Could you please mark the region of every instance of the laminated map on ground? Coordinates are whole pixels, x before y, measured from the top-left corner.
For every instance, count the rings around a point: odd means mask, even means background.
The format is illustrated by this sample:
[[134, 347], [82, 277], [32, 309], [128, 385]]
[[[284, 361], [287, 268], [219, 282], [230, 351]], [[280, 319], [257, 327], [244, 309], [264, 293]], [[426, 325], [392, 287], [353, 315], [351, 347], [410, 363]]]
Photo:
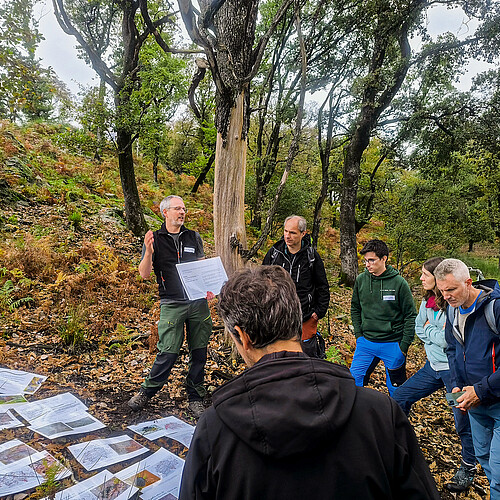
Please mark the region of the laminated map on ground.
[[2, 412], [0, 410], [0, 430], [11, 428], [19, 427], [25, 425], [17, 419], [10, 411], [11, 410], [6, 410], [8, 411]]
[[44, 376], [22, 371], [0, 368], [0, 394], [5, 394], [9, 395], [16, 394], [34, 394], [36, 391], [47, 378], [47, 376]]
[[120, 480], [116, 475], [105, 470], [69, 488], [55, 494], [55, 500], [125, 500], [131, 498], [139, 489]]
[[32, 402], [16, 409], [17, 412], [31, 424], [28, 428], [47, 438], [52, 439], [64, 436], [91, 432], [105, 427], [105, 425], [87, 412], [87, 408], [80, 400], [70, 393], [64, 393], [56, 396]]
[[70, 471], [66, 468], [51, 455], [46, 451], [38, 452], [18, 440], [13, 440], [0, 446], [0, 461], [3, 465], [0, 469], [0, 497], [17, 493], [30, 489], [35, 488], [45, 481], [46, 475], [48, 469], [55, 473], [54, 480], [59, 480], [70, 475]]
[[161, 448], [145, 459], [117, 473], [116, 476], [124, 481], [128, 484], [136, 486], [141, 489], [140, 497], [144, 500], [150, 500], [164, 498], [167, 494], [171, 494], [173, 499], [178, 497], [178, 491], [184, 465], [184, 461], [176, 455], [163, 448]]
[[195, 427], [188, 424], [173, 416], [169, 416], [164, 418], [134, 425], [128, 426], [132, 431], [150, 440], [154, 440], [163, 437], [168, 437], [180, 442], [189, 448], [195, 429]]
[[122, 435], [116, 437], [104, 439], [97, 439], [69, 446], [68, 448], [78, 462], [88, 471], [104, 467], [133, 458], [149, 451], [149, 449], [144, 447], [133, 439], [126, 435]]

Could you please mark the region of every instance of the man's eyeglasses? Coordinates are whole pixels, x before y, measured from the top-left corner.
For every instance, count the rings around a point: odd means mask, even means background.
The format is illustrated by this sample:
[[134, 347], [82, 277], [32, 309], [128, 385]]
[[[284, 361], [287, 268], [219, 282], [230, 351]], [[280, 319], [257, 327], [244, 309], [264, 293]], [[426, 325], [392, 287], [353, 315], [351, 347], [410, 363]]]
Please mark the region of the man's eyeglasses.
[[363, 259], [365, 265], [370, 265], [374, 264], [378, 259], [379, 261], [379, 258], [375, 258], [377, 259]]
[[179, 206], [175, 207], [170, 207], [166, 210], [173, 210], [177, 212], [184, 211], [186, 213], [188, 212], [187, 208]]

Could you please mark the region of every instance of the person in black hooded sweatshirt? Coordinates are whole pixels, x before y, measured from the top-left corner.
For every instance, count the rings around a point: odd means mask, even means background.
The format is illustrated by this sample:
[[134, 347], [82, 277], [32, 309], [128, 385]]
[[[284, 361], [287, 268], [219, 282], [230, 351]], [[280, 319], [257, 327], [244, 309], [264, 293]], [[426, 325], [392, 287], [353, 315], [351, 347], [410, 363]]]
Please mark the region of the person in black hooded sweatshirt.
[[357, 387], [347, 368], [324, 360], [308, 357], [301, 352], [300, 339], [302, 321], [299, 301], [293, 282], [287, 272], [277, 266], [264, 266], [235, 273], [224, 286], [219, 297], [219, 312], [241, 355], [249, 368], [213, 393], [213, 405], [200, 417], [186, 460], [180, 490], [180, 500], [201, 499], [240, 500], [348, 499], [419, 500], [440, 498], [411, 426], [398, 404], [389, 397], [372, 389]]

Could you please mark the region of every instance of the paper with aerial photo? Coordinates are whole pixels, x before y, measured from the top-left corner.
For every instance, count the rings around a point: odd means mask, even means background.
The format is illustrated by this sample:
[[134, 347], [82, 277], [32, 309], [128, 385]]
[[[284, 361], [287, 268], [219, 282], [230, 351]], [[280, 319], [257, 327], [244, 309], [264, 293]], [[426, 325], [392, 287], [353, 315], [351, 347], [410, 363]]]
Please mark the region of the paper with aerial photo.
[[69, 488], [55, 494], [55, 500], [125, 500], [131, 498], [139, 489], [126, 483], [121, 480], [114, 474], [105, 470]]
[[180, 485], [182, 475], [180, 475], [164, 481], [157, 485], [153, 485], [149, 488], [142, 492], [141, 491], [140, 498], [143, 500], [178, 500], [179, 495]]
[[56, 396], [32, 402], [20, 407], [15, 408], [18, 413], [31, 424], [28, 428], [47, 438], [52, 439], [64, 436], [90, 432], [103, 428], [105, 425], [93, 416], [86, 412], [87, 408], [80, 400], [70, 393], [64, 393]]
[[55, 422], [63, 420], [68, 415], [73, 415], [86, 412], [87, 408], [80, 400], [70, 393], [65, 393], [29, 403], [15, 408], [16, 412], [18, 413], [33, 426], [37, 426], [39, 422]]
[[0, 368], [0, 394], [6, 394], [8, 395], [25, 393], [26, 394], [34, 394], [36, 391], [47, 378], [46, 376], [39, 375], [32, 373], [4, 368]]
[[[116, 476], [128, 484], [136, 486], [141, 489], [140, 498], [154, 498], [160, 490], [164, 493], [171, 490], [178, 495], [177, 489], [179, 485], [184, 465], [184, 461], [176, 455], [163, 448], [159, 448], [156, 452], [145, 459], [117, 473]], [[151, 492], [157, 492], [151, 497], [149, 496]]]
[[128, 436], [122, 435], [116, 437], [104, 439], [98, 439], [69, 446], [68, 448], [78, 462], [88, 471], [104, 467], [133, 458], [149, 451], [149, 449], [144, 447]]
[[[17, 439], [14, 439], [0, 445], [0, 464], [9, 465], [15, 462], [23, 459], [38, 452], [36, 450]], [[0, 470], [4, 468], [0, 467]]]
[[19, 427], [25, 425], [20, 421], [8, 410], [4, 412], [0, 412], [0, 430]]
[[189, 448], [195, 429], [195, 427], [188, 424], [173, 416], [169, 416], [162, 419], [155, 420], [134, 425], [128, 426], [132, 431], [150, 440], [154, 440], [163, 437], [168, 437], [180, 442]]
[[205, 298], [209, 291], [214, 293], [214, 295], [218, 295], [223, 285], [228, 278], [219, 256], [214, 258], [204, 259], [185, 263], [175, 264], [185, 290], [190, 300]]
[[26, 398], [22, 394], [8, 395], [4, 394], [0, 394], [0, 413], [9, 409], [15, 408], [28, 402]]
[[65, 415], [57, 421], [45, 421], [42, 419], [36, 419], [36, 425], [27, 427], [34, 431], [49, 439], [55, 439], [64, 436], [91, 432], [105, 427], [105, 425], [93, 416], [85, 412], [86, 413], [81, 413]]
[[[30, 489], [35, 488], [45, 481], [47, 470], [56, 471], [54, 480], [59, 480], [70, 475], [70, 471], [66, 468], [51, 455], [46, 451], [42, 451], [27, 455], [4, 466], [0, 470], [0, 498]], [[14, 453], [16, 448], [11, 448], [7, 451]], [[20, 457], [23, 453], [20, 453], [16, 456]]]

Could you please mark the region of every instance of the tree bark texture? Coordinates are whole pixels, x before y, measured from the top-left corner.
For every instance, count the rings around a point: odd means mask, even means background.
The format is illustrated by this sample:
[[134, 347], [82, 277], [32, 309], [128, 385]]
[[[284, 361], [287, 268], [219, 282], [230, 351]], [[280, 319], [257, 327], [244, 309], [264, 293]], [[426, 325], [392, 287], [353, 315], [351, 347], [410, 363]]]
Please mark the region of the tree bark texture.
[[135, 175], [132, 144], [133, 143], [131, 133], [124, 129], [117, 129], [118, 162], [125, 207], [125, 213], [127, 225], [134, 235], [139, 236], [144, 236], [146, 225], [140, 201]]
[[211, 64], [211, 69], [217, 86], [216, 99], [215, 125], [224, 142], [231, 126], [230, 121], [234, 116], [233, 109], [237, 100], [244, 96], [243, 106], [241, 110], [243, 117], [241, 136], [245, 140], [249, 125], [249, 92], [243, 92], [243, 87], [248, 88], [249, 83], [247, 79], [252, 69], [254, 61], [253, 49], [259, 0], [226, 0], [222, 5], [214, 18], [214, 27], [217, 34], [217, 44], [213, 53], [216, 65]]
[[245, 103], [246, 99], [245, 90], [243, 90], [236, 101], [236, 105], [231, 111], [229, 119], [229, 127], [224, 141], [221, 131], [217, 134], [214, 187], [214, 235], [216, 250], [224, 265], [226, 271], [229, 276], [239, 268], [243, 267], [244, 262], [239, 252], [232, 248], [229, 243], [232, 236], [236, 237], [242, 246], [246, 249], [246, 235], [244, 213], [244, 198], [247, 143], [244, 135], [245, 121]]
[[178, 0], [181, 14], [188, 32], [193, 41], [204, 48], [216, 88], [216, 104], [215, 123], [217, 131], [214, 190], [214, 233], [216, 250], [229, 274], [244, 264], [240, 251], [246, 247], [246, 237], [244, 219], [244, 208], [246, 153], [247, 149], [246, 138], [249, 125], [249, 86], [260, 65], [267, 42], [293, 0], [283, 0], [270, 26], [254, 48], [256, 24], [259, 0], [199, 0], [200, 13], [195, 10], [190, 0]]

